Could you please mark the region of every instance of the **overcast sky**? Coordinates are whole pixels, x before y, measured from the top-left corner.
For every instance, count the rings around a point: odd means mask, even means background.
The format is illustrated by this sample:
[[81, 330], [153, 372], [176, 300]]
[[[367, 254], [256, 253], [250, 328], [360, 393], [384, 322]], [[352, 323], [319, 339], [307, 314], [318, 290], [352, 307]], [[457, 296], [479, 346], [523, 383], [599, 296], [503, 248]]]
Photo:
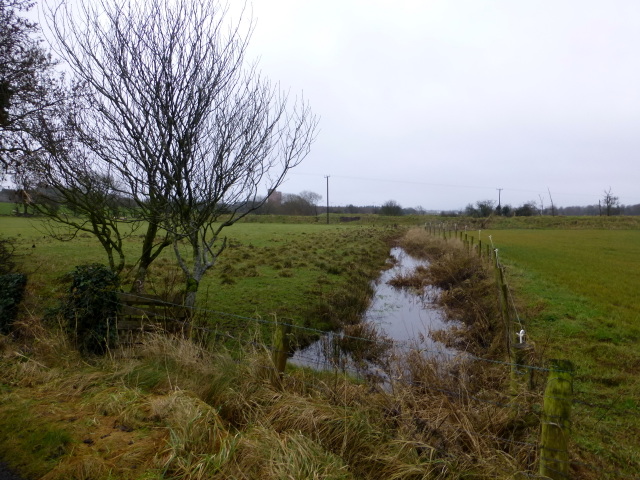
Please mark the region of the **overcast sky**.
[[250, 48], [250, 57], [260, 57], [261, 71], [296, 96], [303, 93], [320, 119], [320, 133], [310, 155], [288, 178], [281, 190], [290, 194], [309, 189], [326, 197], [326, 175], [330, 175], [330, 205], [380, 205], [391, 198], [405, 207], [421, 206], [427, 209], [458, 209], [481, 199], [498, 199], [498, 188], [502, 188], [502, 203], [516, 206], [542, 196], [547, 206], [550, 191], [556, 206], [595, 204], [610, 187], [623, 204], [640, 204], [640, 0], [385, 0], [252, 0], [256, 25]]

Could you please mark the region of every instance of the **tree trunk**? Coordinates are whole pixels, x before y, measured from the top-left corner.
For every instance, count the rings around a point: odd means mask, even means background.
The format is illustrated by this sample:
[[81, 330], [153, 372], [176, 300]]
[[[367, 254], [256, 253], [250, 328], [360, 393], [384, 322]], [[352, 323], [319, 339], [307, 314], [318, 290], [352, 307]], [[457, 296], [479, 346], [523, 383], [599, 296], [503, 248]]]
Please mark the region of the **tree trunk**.
[[196, 299], [199, 286], [199, 280], [197, 280], [193, 277], [189, 277], [187, 280], [185, 296], [185, 308], [190, 309], [189, 316], [192, 316], [193, 309], [195, 306]]
[[158, 223], [150, 221], [144, 237], [141, 257], [139, 260], [139, 265], [133, 282], [131, 288], [131, 292], [136, 293], [140, 293], [144, 292], [144, 288], [146, 277], [149, 267], [161, 251], [167, 244], [166, 242], [157, 246], [155, 253], [153, 250], [155, 241], [159, 227]]

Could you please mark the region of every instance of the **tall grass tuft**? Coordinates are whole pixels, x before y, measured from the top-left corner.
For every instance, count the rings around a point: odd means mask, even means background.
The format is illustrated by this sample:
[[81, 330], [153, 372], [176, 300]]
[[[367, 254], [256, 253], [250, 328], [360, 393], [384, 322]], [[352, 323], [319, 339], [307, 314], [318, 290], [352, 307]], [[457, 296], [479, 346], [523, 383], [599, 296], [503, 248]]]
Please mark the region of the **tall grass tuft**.
[[236, 438], [229, 433], [216, 410], [201, 400], [182, 391], [176, 391], [165, 396], [154, 399], [151, 406], [151, 411], [153, 416], [167, 425], [169, 436], [166, 447], [159, 455], [159, 461], [166, 475], [175, 478], [187, 478], [195, 480], [202, 480], [211, 478], [221, 470], [234, 454], [236, 446]]
[[427, 285], [438, 288], [437, 302], [445, 309], [448, 318], [462, 323], [464, 327], [454, 326], [446, 331], [438, 332], [432, 334], [436, 339], [452, 347], [484, 356], [496, 357], [502, 355], [505, 348], [502, 335], [503, 323], [497, 320], [501, 317], [498, 293], [494, 275], [488, 265], [475, 255], [468, 255], [459, 241], [455, 239], [446, 240], [431, 235], [423, 229], [410, 229], [399, 241], [400, 245], [412, 255], [430, 260], [428, 268], [419, 269], [409, 276], [393, 279], [397, 285], [411, 285], [422, 289]]

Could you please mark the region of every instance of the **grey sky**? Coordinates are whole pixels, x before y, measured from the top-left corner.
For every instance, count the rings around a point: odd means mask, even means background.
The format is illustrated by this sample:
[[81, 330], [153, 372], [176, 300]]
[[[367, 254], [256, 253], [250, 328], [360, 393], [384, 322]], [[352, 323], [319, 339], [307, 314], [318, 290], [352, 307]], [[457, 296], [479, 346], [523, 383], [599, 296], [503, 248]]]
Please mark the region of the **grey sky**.
[[311, 154], [289, 177], [281, 191], [295, 193], [308, 189], [325, 195], [325, 175], [330, 175], [330, 204], [379, 204], [392, 198], [407, 207], [420, 205], [428, 209], [455, 209], [480, 199], [498, 199], [497, 188], [503, 188], [501, 201], [515, 206], [542, 195], [548, 205], [548, 187], [557, 206], [595, 204], [609, 186], [624, 204], [640, 203], [640, 3], [636, 0], [411, 0], [253, 0], [253, 16], [257, 22], [249, 54], [260, 58], [261, 71], [295, 95], [302, 91], [321, 119], [320, 132]]

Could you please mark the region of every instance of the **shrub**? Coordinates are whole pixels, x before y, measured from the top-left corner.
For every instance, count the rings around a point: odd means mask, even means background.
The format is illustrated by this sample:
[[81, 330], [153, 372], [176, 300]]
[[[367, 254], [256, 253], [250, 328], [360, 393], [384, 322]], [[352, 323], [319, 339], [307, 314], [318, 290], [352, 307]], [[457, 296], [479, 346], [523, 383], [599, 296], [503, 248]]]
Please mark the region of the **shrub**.
[[12, 273], [10, 274], [0, 275], [0, 332], [5, 334], [10, 332], [17, 313], [17, 307], [22, 298], [26, 284], [27, 279], [26, 275], [18, 273]]
[[379, 211], [380, 215], [391, 216], [399, 216], [403, 214], [402, 207], [398, 203], [393, 200], [389, 200], [382, 205]]
[[13, 272], [15, 265], [14, 257], [15, 247], [13, 239], [0, 238], [0, 275], [5, 275]]
[[72, 282], [67, 296], [63, 301], [61, 313], [67, 323], [68, 330], [80, 351], [84, 353], [104, 354], [109, 347], [115, 345], [117, 338], [115, 319], [119, 309], [119, 301], [117, 295], [119, 284], [118, 276], [107, 267], [99, 264], [78, 265], [70, 275]]

